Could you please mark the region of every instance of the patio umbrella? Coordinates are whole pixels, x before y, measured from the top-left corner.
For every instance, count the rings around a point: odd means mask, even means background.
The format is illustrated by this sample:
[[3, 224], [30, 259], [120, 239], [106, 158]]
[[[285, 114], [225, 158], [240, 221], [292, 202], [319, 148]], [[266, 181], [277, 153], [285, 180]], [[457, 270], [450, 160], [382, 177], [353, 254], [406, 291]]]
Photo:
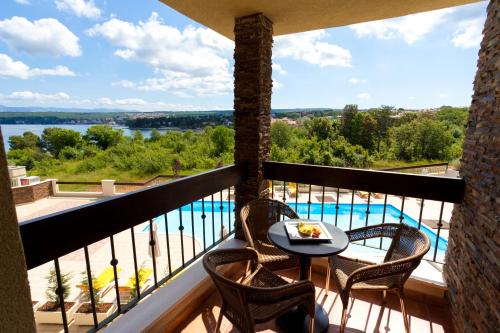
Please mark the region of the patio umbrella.
[[[152, 223], [152, 231], [150, 234], [150, 242], [151, 242], [152, 239], [154, 242], [154, 247], [153, 245], [154, 251], [155, 258], [156, 257], [160, 257], [161, 255], [158, 238], [157, 231], [157, 227], [156, 223]], [[152, 248], [151, 244], [149, 242], [148, 247], [148, 253], [151, 258], [152, 256]]]

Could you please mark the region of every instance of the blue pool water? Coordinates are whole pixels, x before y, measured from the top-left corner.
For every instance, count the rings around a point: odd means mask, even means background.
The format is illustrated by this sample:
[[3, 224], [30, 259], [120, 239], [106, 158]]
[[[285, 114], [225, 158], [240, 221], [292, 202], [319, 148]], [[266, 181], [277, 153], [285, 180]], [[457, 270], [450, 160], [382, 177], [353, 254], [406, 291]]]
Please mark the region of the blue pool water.
[[[168, 228], [168, 234], [180, 233], [181, 220], [184, 235], [194, 235], [203, 247], [203, 239], [207, 247], [219, 239], [222, 225], [227, 231], [234, 230], [234, 202], [223, 201], [221, 206], [221, 201], [205, 201], [203, 206], [201, 200], [192, 203], [193, 211], [190, 204], [154, 219], [160, 233], [166, 233]], [[353, 204], [338, 204], [338, 211], [336, 215], [336, 203], [324, 203], [323, 208], [321, 203], [313, 203], [309, 205], [306, 203], [290, 204], [301, 218], [309, 218], [315, 220], [322, 220], [326, 223], [336, 224], [340, 229], [347, 230], [362, 227], [366, 225], [370, 225], [382, 223], [384, 212], [384, 204], [370, 204], [368, 217], [367, 221], [367, 204]], [[430, 238], [431, 248], [426, 257], [432, 258], [437, 244], [437, 259], [442, 261], [447, 245], [447, 240], [436, 235], [433, 231], [422, 224], [419, 228]], [[418, 222], [392, 205], [387, 204], [384, 223], [399, 223], [402, 216], [402, 222], [411, 226], [418, 227]], [[366, 245], [378, 247], [380, 243], [380, 238], [366, 241]], [[384, 239], [382, 245], [384, 249], [388, 248], [390, 240]], [[205, 216], [205, 223], [203, 223], [203, 208]], [[149, 232], [149, 225], [143, 230]], [[165, 216], [169, 223], [165, 224]]]

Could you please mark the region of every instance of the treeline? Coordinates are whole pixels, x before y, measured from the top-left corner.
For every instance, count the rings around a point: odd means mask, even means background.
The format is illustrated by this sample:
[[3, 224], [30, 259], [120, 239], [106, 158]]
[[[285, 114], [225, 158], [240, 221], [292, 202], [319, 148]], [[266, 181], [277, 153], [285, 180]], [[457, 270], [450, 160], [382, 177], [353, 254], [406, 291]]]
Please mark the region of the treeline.
[[[271, 126], [271, 159], [277, 161], [363, 168], [380, 166], [386, 163], [398, 165], [423, 161], [449, 161], [460, 157], [467, 117], [467, 108], [444, 107], [432, 112], [402, 112], [386, 106], [361, 112], [356, 105], [347, 105], [342, 112], [326, 117], [301, 117], [296, 127], [277, 119]], [[70, 178], [77, 176], [85, 179], [111, 177], [122, 180], [143, 178], [162, 173], [187, 174], [233, 163], [234, 139], [234, 130], [227, 126], [207, 126], [201, 131], [172, 131], [162, 134], [154, 128], [149, 138], [145, 138], [138, 130], [130, 137], [123, 135], [123, 131], [106, 125], [94, 125], [83, 135], [71, 129], [46, 128], [41, 136], [26, 131], [22, 136], [9, 137], [10, 150], [8, 154], [9, 164], [26, 166], [35, 175]]]
[[30, 132], [26, 132], [21, 136], [13, 136], [9, 138], [10, 149], [8, 153], [9, 164], [26, 166], [31, 174], [53, 177], [61, 173], [67, 175], [98, 173], [119, 175], [124, 172], [130, 175], [140, 176], [153, 175], [160, 173], [170, 173], [179, 174], [184, 170], [205, 170], [231, 163], [233, 159], [234, 139], [234, 133], [232, 129], [224, 126], [206, 127], [203, 131], [169, 132], [162, 134], [154, 128], [149, 138], [144, 138], [141, 132], [136, 131], [132, 137], [124, 136], [123, 131], [106, 125], [97, 125], [89, 128], [83, 137], [79, 132], [70, 129], [54, 128], [46, 128], [40, 137]]
[[232, 113], [228, 113], [224, 113], [200, 115], [178, 116], [177, 115], [157, 117], [139, 117], [126, 119], [125, 125], [131, 128], [156, 128], [175, 127], [185, 129], [198, 129], [207, 126], [228, 125], [232, 124], [233, 118]]
[[346, 105], [340, 116], [307, 118], [302, 125], [297, 127], [289, 125], [281, 121], [276, 121], [271, 128], [272, 145], [271, 156], [272, 160], [335, 166], [369, 167], [376, 162], [386, 161], [395, 161], [413, 162], [418, 161], [447, 161], [460, 157], [467, 117], [468, 108], [461, 108], [443, 107], [433, 112], [406, 112], [398, 111], [388, 105], [366, 111], [360, 112], [356, 105]]

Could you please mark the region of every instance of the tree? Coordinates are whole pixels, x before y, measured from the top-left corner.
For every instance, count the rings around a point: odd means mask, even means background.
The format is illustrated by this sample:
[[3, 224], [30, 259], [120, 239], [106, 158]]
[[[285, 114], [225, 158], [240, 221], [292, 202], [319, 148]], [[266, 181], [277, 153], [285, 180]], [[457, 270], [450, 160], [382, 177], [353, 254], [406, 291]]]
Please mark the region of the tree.
[[72, 147], [77, 147], [81, 145], [82, 139], [79, 132], [70, 129], [58, 128], [46, 128], [43, 132], [41, 140], [43, 147], [54, 156], [58, 156], [60, 151], [65, 147], [69, 146]]
[[281, 148], [288, 148], [292, 139], [293, 135], [293, 130], [291, 126], [282, 121], [275, 121], [271, 126], [271, 142]]
[[105, 150], [112, 146], [117, 145], [123, 138], [123, 130], [120, 129], [116, 130], [111, 127], [112, 126], [106, 125], [96, 125], [90, 127], [87, 131], [84, 137], [85, 140], [100, 147], [101, 149]]
[[36, 149], [41, 146], [41, 141], [39, 136], [30, 131], [25, 131], [22, 136], [10, 136], [8, 140], [9, 141], [10, 149], [14, 150], [19, 149], [24, 149], [28, 148], [32, 149]]
[[420, 117], [409, 123], [396, 127], [391, 130], [391, 136], [393, 148], [396, 158], [411, 161], [424, 159], [429, 160], [446, 160], [450, 158], [450, 152], [453, 142], [453, 137], [451, 133], [443, 122], [425, 117]]
[[326, 117], [316, 117], [307, 120], [304, 125], [308, 133], [309, 137], [315, 137], [321, 140], [326, 140], [333, 136], [334, 132], [334, 124], [332, 120]]
[[352, 137], [352, 122], [354, 118], [358, 112], [358, 106], [355, 104], [350, 104], [345, 106], [342, 113], [341, 130], [341, 134], [350, 141], [351, 141]]
[[392, 122], [391, 116], [394, 108], [391, 106], [381, 106], [381, 108], [373, 109], [369, 111], [374, 116], [377, 125], [376, 129], [377, 147], [377, 151], [380, 151], [380, 144], [383, 139], [387, 136], [388, 131], [391, 126]]
[[364, 113], [363, 115], [361, 131], [359, 140], [359, 144], [364, 148], [372, 151], [375, 145], [375, 141], [377, 125], [377, 120], [369, 113]]
[[132, 137], [133, 141], [137, 143], [143, 143], [144, 141], [144, 137], [141, 131], [137, 130], [135, 130]]
[[224, 126], [216, 126], [211, 133], [211, 140], [214, 146], [213, 153], [214, 156], [219, 157], [225, 153], [233, 150], [234, 144], [234, 134], [233, 130]]
[[155, 128], [153, 128], [150, 135], [149, 141], [154, 142], [156, 142], [160, 140], [161, 138], [161, 133]]
[[178, 177], [182, 168], [182, 166], [181, 161], [177, 158], [176, 158], [172, 160], [172, 172], [173, 170], [174, 177]]

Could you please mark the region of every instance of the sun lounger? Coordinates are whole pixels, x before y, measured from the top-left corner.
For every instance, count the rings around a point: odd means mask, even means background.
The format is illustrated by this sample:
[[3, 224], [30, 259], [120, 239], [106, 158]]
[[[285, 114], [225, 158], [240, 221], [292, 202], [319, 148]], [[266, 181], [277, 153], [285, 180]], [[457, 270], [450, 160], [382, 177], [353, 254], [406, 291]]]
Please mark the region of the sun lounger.
[[[92, 285], [95, 290], [101, 290], [102, 295], [106, 294], [112, 287], [112, 283], [114, 280], [114, 274], [113, 267], [109, 267], [100, 273], [98, 277], [93, 279]], [[88, 293], [88, 284], [81, 284], [76, 286], [80, 289], [81, 293]], [[121, 272], [121, 267], [117, 266], [117, 273]]]
[[[133, 295], [136, 290], [136, 278], [134, 273], [129, 279], [125, 281], [126, 280], [119, 279], [119, 289], [120, 299], [121, 303], [127, 303]], [[140, 291], [141, 293], [150, 287], [150, 283], [153, 270], [150, 268], [140, 268], [138, 271]]]

